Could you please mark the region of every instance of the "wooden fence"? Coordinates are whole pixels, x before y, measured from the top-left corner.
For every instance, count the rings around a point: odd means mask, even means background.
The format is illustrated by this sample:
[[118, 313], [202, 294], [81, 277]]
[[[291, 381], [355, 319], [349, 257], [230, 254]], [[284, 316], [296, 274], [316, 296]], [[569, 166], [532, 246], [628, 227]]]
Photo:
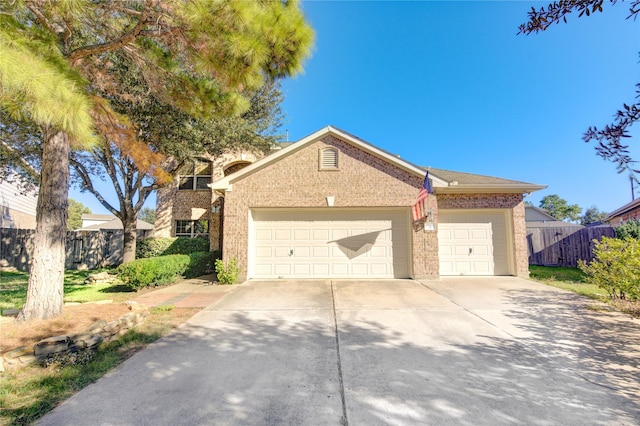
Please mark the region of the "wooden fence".
[[578, 260], [592, 261], [593, 257], [594, 239], [598, 240], [604, 237], [615, 237], [614, 228], [609, 226], [581, 227], [569, 227], [527, 228], [527, 237], [529, 260], [529, 265], [558, 266], [578, 267]]
[[[104, 230], [100, 231], [73, 231], [67, 232], [65, 269], [95, 269], [101, 267], [119, 265], [122, 261], [124, 239], [122, 230]], [[0, 267], [13, 267], [21, 271], [28, 271], [33, 251], [33, 240], [34, 230], [22, 229], [0, 228]], [[138, 238], [145, 238], [150, 231], [138, 231]]]

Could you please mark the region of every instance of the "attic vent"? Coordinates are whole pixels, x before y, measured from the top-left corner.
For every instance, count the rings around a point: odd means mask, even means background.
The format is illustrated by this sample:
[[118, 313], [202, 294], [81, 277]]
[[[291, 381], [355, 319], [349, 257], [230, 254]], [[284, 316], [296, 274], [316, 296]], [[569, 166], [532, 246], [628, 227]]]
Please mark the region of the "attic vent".
[[328, 148], [321, 151], [320, 168], [323, 169], [338, 169], [338, 151], [332, 148]]

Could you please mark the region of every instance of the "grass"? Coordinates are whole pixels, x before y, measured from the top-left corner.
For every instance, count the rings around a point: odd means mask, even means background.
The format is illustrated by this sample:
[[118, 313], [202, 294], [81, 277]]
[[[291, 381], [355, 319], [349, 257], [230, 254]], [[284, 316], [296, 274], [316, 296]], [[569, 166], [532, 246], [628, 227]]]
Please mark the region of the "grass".
[[529, 269], [530, 273], [530, 278], [548, 285], [571, 291], [590, 298], [596, 300], [608, 302], [610, 299], [606, 291], [595, 285], [585, 282], [585, 275], [579, 268], [563, 267], [551, 267], [530, 265]]
[[194, 314], [197, 309], [183, 309], [179, 311], [152, 311], [142, 325], [128, 332], [115, 341], [100, 345], [97, 351], [80, 353], [56, 359], [46, 365], [32, 365], [22, 369], [5, 372], [0, 383], [0, 404], [3, 408], [0, 412], [0, 425], [23, 425], [30, 424], [81, 389], [94, 382], [119, 364], [150, 343], [161, 337]]
[[[102, 283], [94, 284], [84, 284], [85, 280], [90, 274], [103, 271], [109, 271], [109, 269], [104, 269], [100, 271], [83, 271], [71, 270], [65, 271], [64, 288], [64, 301], [83, 303], [112, 299], [116, 301], [125, 301], [130, 296], [123, 294], [132, 291], [122, 285]], [[3, 272], [0, 272], [0, 310], [15, 309], [20, 309], [25, 304], [28, 280], [28, 273], [24, 272]]]

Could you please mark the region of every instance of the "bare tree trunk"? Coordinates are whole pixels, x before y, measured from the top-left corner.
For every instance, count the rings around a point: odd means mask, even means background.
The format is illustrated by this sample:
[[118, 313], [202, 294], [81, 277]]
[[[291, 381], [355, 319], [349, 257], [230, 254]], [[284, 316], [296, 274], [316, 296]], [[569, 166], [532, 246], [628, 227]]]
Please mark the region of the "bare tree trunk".
[[137, 219], [135, 215], [127, 215], [120, 218], [123, 224], [124, 238], [123, 259], [123, 263], [131, 262], [131, 261], [135, 260], [136, 245], [137, 235]]
[[34, 250], [28, 283], [26, 303], [18, 316], [18, 320], [43, 319], [51, 318], [62, 314], [66, 235], [69, 175], [69, 144], [68, 135], [64, 132], [45, 129], [39, 192], [36, 217], [37, 224], [34, 239]]

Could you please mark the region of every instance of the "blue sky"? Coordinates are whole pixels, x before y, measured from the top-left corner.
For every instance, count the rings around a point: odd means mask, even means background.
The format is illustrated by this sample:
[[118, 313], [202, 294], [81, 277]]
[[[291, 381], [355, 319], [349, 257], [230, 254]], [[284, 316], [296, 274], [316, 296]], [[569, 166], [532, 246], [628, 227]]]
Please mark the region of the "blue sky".
[[[526, 21], [528, 9], [548, 4], [531, 1], [462, 2], [408, 1], [304, 1], [302, 7], [316, 34], [315, 47], [303, 74], [283, 82], [285, 127], [292, 142], [328, 125], [336, 126], [415, 164], [549, 185], [548, 189], [533, 194], [527, 199], [537, 205], [543, 196], [556, 193], [572, 204], [610, 211], [632, 200], [628, 174], [617, 175], [615, 165], [596, 157], [593, 144], [585, 144], [580, 138], [589, 125], [605, 126], [622, 104], [634, 102], [635, 83], [640, 82], [640, 21], [627, 20], [629, 3], [607, 4], [604, 13], [580, 18], [576, 16], [538, 35], [517, 35], [517, 25]], [[90, 207], [94, 213], [106, 212], [91, 195], [72, 192], [70, 196]], [[640, 160], [640, 125], [635, 127], [631, 141], [634, 157]]]

